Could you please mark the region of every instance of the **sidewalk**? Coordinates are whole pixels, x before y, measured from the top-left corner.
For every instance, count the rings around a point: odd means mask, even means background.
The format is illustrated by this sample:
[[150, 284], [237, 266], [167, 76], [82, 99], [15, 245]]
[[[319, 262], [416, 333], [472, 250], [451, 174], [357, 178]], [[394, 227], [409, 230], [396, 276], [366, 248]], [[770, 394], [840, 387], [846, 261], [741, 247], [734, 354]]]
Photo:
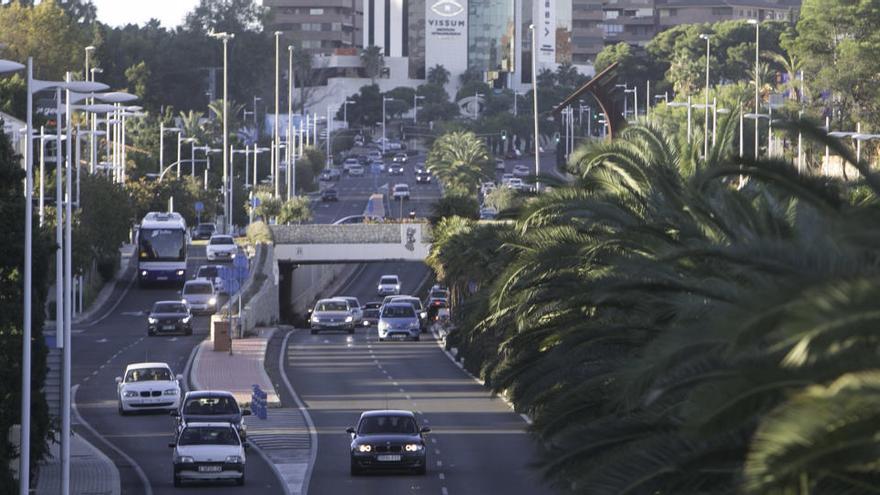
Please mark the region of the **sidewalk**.
[[267, 344], [276, 330], [275, 328], [260, 328], [258, 336], [232, 340], [233, 354], [213, 351], [213, 342], [209, 339], [204, 340], [200, 345], [193, 361], [190, 378], [193, 388], [199, 390], [225, 390], [232, 393], [240, 405], [249, 404], [253, 390], [252, 386], [256, 384], [267, 393], [267, 407], [280, 407], [280, 401], [275, 389], [264, 368]]
[[[210, 339], [203, 341], [196, 352], [190, 372], [189, 380], [194, 390], [224, 390], [232, 392], [241, 406], [251, 402], [252, 385], [256, 384], [267, 393], [267, 419], [263, 420], [253, 415], [245, 418], [248, 440], [256, 453], [263, 457], [272, 468], [283, 485], [286, 493], [290, 495], [300, 495], [304, 491], [311, 461], [314, 455], [314, 447], [308, 421], [299, 407], [282, 407], [280, 398], [265, 369], [269, 342], [276, 333], [277, 328], [261, 328], [258, 336], [241, 339], [233, 339], [233, 354], [213, 351]], [[277, 335], [273, 345], [276, 349], [282, 336]]]
[[[118, 470], [110, 459], [80, 436], [74, 434], [71, 441], [70, 491], [71, 495], [119, 495], [121, 491], [120, 475]], [[60, 493], [61, 479], [60, 444], [53, 442], [50, 446], [50, 458], [41, 465], [36, 491], [37, 495], [54, 495]]]

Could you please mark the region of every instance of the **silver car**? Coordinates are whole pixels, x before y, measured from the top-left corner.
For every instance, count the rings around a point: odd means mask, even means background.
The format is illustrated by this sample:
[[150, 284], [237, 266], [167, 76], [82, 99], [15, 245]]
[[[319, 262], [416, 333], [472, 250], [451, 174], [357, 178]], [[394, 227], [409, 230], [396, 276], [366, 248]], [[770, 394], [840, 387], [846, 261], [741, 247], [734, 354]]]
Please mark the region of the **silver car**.
[[186, 282], [181, 293], [183, 303], [187, 305], [193, 313], [213, 314], [217, 308], [217, 293], [212, 282], [206, 279], [191, 280]]
[[384, 305], [381, 309], [378, 327], [379, 340], [383, 341], [387, 339], [399, 336], [404, 338], [409, 337], [416, 341], [420, 341], [420, 322], [417, 314], [412, 304], [405, 302], [392, 302]]
[[354, 334], [355, 320], [351, 313], [351, 309], [349, 303], [344, 299], [324, 299], [318, 301], [312, 311], [310, 319], [311, 330], [311, 334], [316, 334], [321, 330], [345, 330], [350, 334]]
[[354, 319], [354, 323], [359, 326], [362, 324], [363, 315], [363, 311], [359, 301], [356, 297], [344, 296], [336, 296], [335, 299], [342, 299], [346, 300], [349, 304], [350, 312]]
[[396, 295], [400, 294], [401, 286], [400, 281], [397, 275], [383, 275], [380, 279], [377, 286], [377, 294], [381, 296], [392, 295]]

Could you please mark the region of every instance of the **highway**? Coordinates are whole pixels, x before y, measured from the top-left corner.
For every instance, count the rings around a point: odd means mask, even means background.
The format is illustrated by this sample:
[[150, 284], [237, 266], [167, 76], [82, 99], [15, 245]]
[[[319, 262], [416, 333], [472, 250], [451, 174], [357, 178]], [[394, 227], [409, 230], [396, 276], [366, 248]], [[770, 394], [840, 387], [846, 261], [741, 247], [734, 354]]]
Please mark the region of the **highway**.
[[[92, 326], [74, 327], [72, 339], [73, 366], [72, 383], [76, 387], [75, 406], [85, 421], [99, 434], [100, 438], [80, 425], [76, 430], [112, 459], [119, 469], [123, 494], [163, 494], [180, 491], [172, 486], [171, 450], [167, 445], [171, 438], [174, 423], [168, 413], [147, 413], [124, 416], [118, 415], [115, 377], [122, 375], [126, 365], [134, 362], [157, 361], [168, 363], [175, 373], [183, 374], [193, 349], [208, 334], [209, 316], [195, 316], [193, 336], [166, 336], [146, 337], [146, 313], [156, 300], [179, 299], [176, 287], [139, 289], [135, 283], [105, 319]], [[270, 466], [251, 450], [246, 467], [247, 483], [244, 487], [224, 486], [224, 493], [251, 493], [284, 494], [283, 490]], [[190, 246], [188, 274], [195, 273], [199, 265], [204, 263], [204, 246]], [[218, 487], [210, 485], [187, 485], [186, 489], [194, 493], [214, 494]], [[142, 475], [149, 481], [149, 489], [145, 488]]]

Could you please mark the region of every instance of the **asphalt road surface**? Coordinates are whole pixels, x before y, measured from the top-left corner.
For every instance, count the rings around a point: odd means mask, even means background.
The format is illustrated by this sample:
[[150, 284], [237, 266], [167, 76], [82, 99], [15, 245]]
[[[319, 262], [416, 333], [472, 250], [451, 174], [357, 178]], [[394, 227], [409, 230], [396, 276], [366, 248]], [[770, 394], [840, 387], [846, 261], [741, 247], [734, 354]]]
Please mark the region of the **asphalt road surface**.
[[[195, 346], [208, 335], [209, 316], [195, 316], [193, 336], [166, 336], [146, 337], [146, 313], [156, 300], [179, 299], [176, 287], [139, 289], [135, 283], [107, 318], [92, 326], [75, 327], [72, 342], [73, 364], [72, 385], [78, 385], [75, 400], [77, 409], [87, 423], [95, 429], [101, 438], [97, 438], [80, 426], [77, 430], [115, 462], [120, 471], [123, 494], [162, 494], [176, 492], [215, 494], [220, 488], [225, 493], [251, 493], [284, 494], [283, 489], [271, 468], [252, 450], [247, 457], [246, 475], [248, 483], [243, 487], [206, 485], [189, 485], [175, 489], [172, 484], [172, 451], [167, 445], [171, 438], [174, 423], [167, 413], [143, 413], [123, 417], [118, 414], [115, 377], [122, 375], [126, 365], [134, 362], [157, 361], [168, 363], [176, 374], [184, 374], [186, 365]], [[204, 261], [204, 246], [190, 246], [188, 275], [192, 276]], [[149, 492], [143, 485], [138, 470], [149, 480]], [[125, 456], [108, 447], [107, 442], [122, 451]]]
[[[311, 494], [392, 494], [419, 493], [443, 495], [476, 494], [539, 494], [552, 492], [539, 481], [539, 473], [530, 466], [536, 459], [534, 443], [527, 433], [525, 420], [499, 398], [495, 398], [443, 354], [432, 334], [423, 334], [421, 342], [403, 341], [378, 342], [375, 328], [360, 329], [353, 335], [330, 332], [311, 335], [308, 330], [295, 330], [288, 343], [285, 373], [308, 408], [318, 433], [317, 459], [309, 487]], [[419, 424], [433, 428], [428, 435], [428, 473], [423, 476], [406, 473], [382, 473], [353, 477], [349, 473], [349, 438], [344, 429], [354, 426], [362, 410], [393, 408], [416, 411]], [[363, 303], [380, 299], [375, 293], [376, 282], [382, 274], [399, 274], [404, 294], [413, 291], [430, 275], [427, 266], [417, 262], [386, 262], [366, 265], [339, 295], [356, 296]]]

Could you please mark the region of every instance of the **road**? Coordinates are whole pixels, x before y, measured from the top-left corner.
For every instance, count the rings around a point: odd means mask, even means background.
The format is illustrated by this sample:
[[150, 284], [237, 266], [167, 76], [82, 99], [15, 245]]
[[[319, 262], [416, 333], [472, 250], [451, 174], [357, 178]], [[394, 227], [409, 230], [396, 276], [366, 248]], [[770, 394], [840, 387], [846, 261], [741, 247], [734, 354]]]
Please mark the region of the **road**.
[[[194, 317], [194, 331], [192, 336], [146, 336], [146, 313], [156, 300], [180, 298], [176, 288], [140, 289], [134, 284], [107, 318], [90, 327], [75, 327], [72, 339], [73, 364], [72, 385], [78, 385], [75, 400], [76, 408], [88, 424], [94, 428], [101, 438], [96, 438], [81, 427], [76, 430], [112, 459], [120, 470], [123, 494], [163, 494], [180, 491], [172, 486], [171, 450], [167, 445], [171, 438], [173, 423], [169, 415], [160, 413], [119, 416], [117, 409], [115, 377], [122, 375], [126, 365], [133, 362], [156, 361], [167, 362], [175, 373], [183, 374], [194, 347], [208, 335], [209, 316]], [[247, 485], [243, 487], [223, 487], [224, 493], [251, 493], [284, 494], [283, 490], [273, 471], [258, 454], [252, 453], [247, 460]], [[192, 246], [189, 252], [188, 274], [193, 274], [204, 261], [204, 246]], [[206, 485], [187, 488], [188, 493], [216, 493], [217, 487]], [[149, 481], [150, 492], [146, 491], [138, 472], [139, 468]], [[124, 455], [111, 448], [104, 441], [122, 451]]]
[[[552, 492], [540, 484], [538, 472], [529, 466], [535, 461], [535, 445], [526, 431], [526, 422], [499, 398], [494, 398], [444, 354], [431, 334], [423, 334], [421, 342], [378, 342], [375, 328], [357, 330], [354, 336], [329, 332], [312, 335], [306, 330], [295, 330], [288, 342], [286, 373], [294, 388], [308, 408], [318, 433], [318, 451], [309, 489], [312, 494], [337, 493], [420, 493], [444, 495], [471, 494], [539, 494]], [[424, 476], [409, 474], [382, 474], [352, 477], [349, 473], [349, 437], [345, 432], [346, 427], [354, 426], [362, 410], [395, 408], [415, 411], [419, 422], [433, 430], [428, 436], [428, 474]], [[416, 262], [387, 262], [365, 265], [363, 270], [342, 292], [359, 298], [361, 302], [376, 301], [375, 283], [382, 274], [395, 273], [401, 277], [403, 292], [411, 292], [428, 277], [429, 271], [424, 264]]]

